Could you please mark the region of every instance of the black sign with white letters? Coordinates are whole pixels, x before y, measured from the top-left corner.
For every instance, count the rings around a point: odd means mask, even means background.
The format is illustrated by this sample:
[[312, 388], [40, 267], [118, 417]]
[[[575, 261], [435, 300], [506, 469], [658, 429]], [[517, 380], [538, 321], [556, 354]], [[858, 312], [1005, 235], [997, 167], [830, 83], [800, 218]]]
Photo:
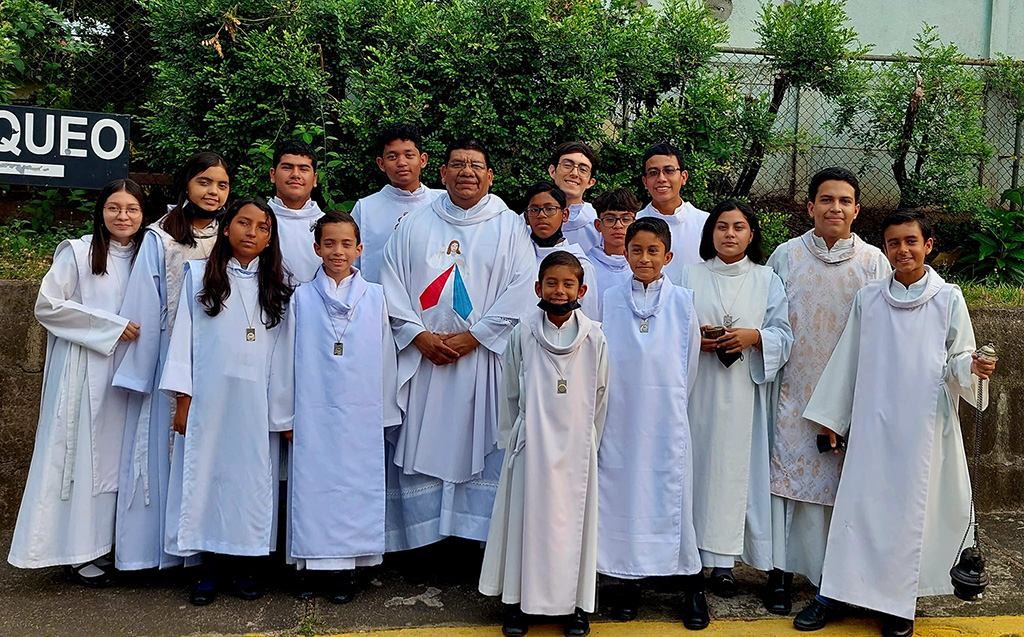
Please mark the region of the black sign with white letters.
[[129, 117], [124, 115], [2, 105], [0, 109], [0, 183], [93, 189], [99, 189], [113, 179], [128, 177], [130, 129]]

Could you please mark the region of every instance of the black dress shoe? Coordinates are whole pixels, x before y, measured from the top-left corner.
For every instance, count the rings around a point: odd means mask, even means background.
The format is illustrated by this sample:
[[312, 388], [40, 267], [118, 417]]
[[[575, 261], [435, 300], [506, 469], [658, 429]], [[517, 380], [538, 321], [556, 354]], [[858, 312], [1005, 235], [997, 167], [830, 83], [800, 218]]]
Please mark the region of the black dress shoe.
[[690, 630], [701, 630], [705, 628], [709, 625], [710, 618], [705, 593], [701, 590], [690, 590], [683, 593], [683, 602], [681, 612], [684, 627]]
[[[81, 585], [90, 588], [104, 588], [110, 586], [113, 582], [112, 568], [108, 570], [99, 566], [94, 562], [90, 562], [76, 566], [67, 566], [66, 569], [69, 578]], [[85, 575], [82, 571], [94, 571], [90, 567], [91, 566], [100, 571], [97, 575]]]
[[774, 569], [769, 574], [763, 600], [767, 612], [778, 615], [789, 615], [792, 609], [792, 588], [793, 574]]
[[566, 637], [586, 637], [590, 631], [589, 619], [587, 613], [580, 608], [576, 608], [574, 614], [568, 617], [564, 624], [563, 632]]
[[350, 602], [354, 599], [355, 592], [354, 573], [350, 570], [343, 570], [341, 571], [332, 571], [327, 576], [325, 588], [325, 596], [330, 603], [337, 604], [344, 604]]
[[813, 599], [808, 606], [798, 613], [793, 622], [795, 629], [802, 631], [814, 631], [822, 629], [830, 622], [841, 617], [841, 613], [837, 608], [826, 606], [816, 599]]
[[245, 601], [253, 601], [259, 599], [262, 595], [254, 580], [250, 575], [239, 574], [232, 577], [230, 590], [231, 594]]
[[293, 582], [292, 591], [293, 595], [297, 598], [304, 601], [309, 601], [315, 597], [315, 588], [313, 584], [313, 577], [306, 570], [296, 571], [295, 578]]
[[712, 593], [719, 597], [726, 598], [731, 598], [737, 595], [738, 591], [738, 586], [735, 577], [730, 569], [726, 570], [716, 573], [714, 570], [709, 578], [710, 582], [709, 586]]
[[882, 617], [881, 632], [884, 637], [911, 637], [914, 633], [914, 621], [899, 617], [888, 615]]
[[505, 613], [502, 625], [502, 632], [505, 637], [521, 637], [527, 634], [529, 627], [526, 616], [522, 613], [519, 605], [506, 605]]
[[637, 618], [638, 614], [638, 609], [641, 599], [641, 589], [639, 583], [634, 581], [624, 581], [619, 585], [614, 588], [614, 593], [609, 608], [609, 617], [616, 621], [622, 622], [631, 621]]
[[217, 593], [215, 579], [212, 577], [203, 577], [190, 588], [190, 603], [195, 606], [203, 606], [211, 604], [216, 598]]

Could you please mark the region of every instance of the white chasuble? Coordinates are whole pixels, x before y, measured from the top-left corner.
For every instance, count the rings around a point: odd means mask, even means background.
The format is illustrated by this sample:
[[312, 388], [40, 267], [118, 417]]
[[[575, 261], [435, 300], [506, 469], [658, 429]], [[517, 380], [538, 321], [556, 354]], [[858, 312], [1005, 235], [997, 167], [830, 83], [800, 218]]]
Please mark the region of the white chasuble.
[[699, 264], [703, 262], [699, 254], [699, 247], [704, 225], [710, 215], [705, 211], [698, 209], [689, 202], [683, 201], [672, 215], [665, 215], [649, 204], [637, 214], [637, 218], [652, 217], [665, 221], [669, 226], [672, 240], [671, 249], [673, 253], [673, 260], [664, 267], [663, 272], [674, 284], [680, 285], [682, 273], [685, 266], [691, 264]]
[[609, 255], [605, 253], [603, 247], [599, 245], [586, 252], [594, 268], [596, 280], [592, 281], [588, 280], [588, 295], [596, 295], [598, 304], [598, 315], [596, 320], [602, 320], [603, 304], [603, 297], [608, 289], [626, 283], [632, 279], [632, 273], [624, 255]]
[[313, 245], [315, 241], [314, 234], [314, 224], [323, 214], [317, 203], [310, 198], [300, 209], [289, 209], [277, 196], [267, 201], [276, 214], [278, 235], [283, 262], [290, 275], [290, 284], [294, 286], [312, 279], [323, 262], [316, 254]]
[[974, 405], [977, 385], [969, 369], [976, 341], [960, 289], [946, 282], [929, 267], [923, 279], [906, 289], [892, 277], [871, 283], [858, 293], [846, 327], [803, 416], [848, 437], [847, 455], [837, 494], [825, 557], [820, 594], [887, 614], [913, 619], [918, 596], [952, 593], [949, 573], [970, 520], [970, 481], [956, 408], [958, 395]]
[[395, 347], [381, 285], [366, 283], [357, 269], [338, 289], [339, 297], [331, 293], [335, 283], [320, 268], [313, 280], [298, 287], [292, 299], [296, 328], [294, 379], [295, 393], [290, 492], [290, 557], [304, 559], [306, 567], [319, 570], [321, 560], [354, 568], [357, 558], [378, 558], [384, 552], [385, 504], [384, 427], [401, 424], [397, 401]]
[[666, 276], [648, 286], [648, 303], [638, 302], [640, 283], [634, 280], [607, 290], [604, 297], [604, 329], [607, 339], [611, 371], [608, 415], [599, 455], [599, 510], [598, 571], [620, 578], [695, 574], [701, 569], [693, 520], [693, 455], [687, 407], [697, 369], [700, 346], [700, 333], [691, 290], [674, 286]]
[[579, 245], [585, 253], [596, 246], [600, 246], [602, 242], [602, 236], [595, 226], [597, 214], [592, 204], [588, 202], [583, 202], [579, 204], [573, 204], [569, 205], [570, 214], [569, 218], [562, 226], [562, 231], [566, 239], [571, 243]]
[[211, 318], [198, 300], [206, 264], [203, 260], [188, 262], [178, 313], [159, 389], [172, 396], [179, 392], [192, 396], [183, 444], [176, 439], [166, 525], [167, 551], [184, 557], [203, 551], [242, 556], [266, 555], [270, 552], [277, 484], [271, 459], [270, 432], [290, 431], [293, 408], [293, 385], [278, 378], [278, 370], [287, 371], [291, 365], [294, 323], [290, 306], [282, 323], [268, 330], [258, 302], [258, 257], [245, 269], [233, 258], [226, 264], [231, 292], [218, 315]]
[[597, 456], [607, 405], [608, 363], [605, 340], [599, 325], [578, 311], [568, 320], [576, 323], [576, 336], [564, 346], [550, 340], [551, 326], [544, 312], [536, 310], [513, 331], [505, 358], [504, 392], [498, 442], [506, 451], [485, 551], [479, 589], [485, 595], [500, 596], [505, 604], [520, 604], [524, 613], [542, 615], [568, 615], [577, 607], [593, 613], [596, 598], [598, 498]]
[[[430, 209], [406, 217], [386, 246], [381, 274], [399, 353], [399, 404], [405, 416], [395, 446], [394, 462], [407, 474], [419, 473], [454, 483], [466, 483], [483, 472], [485, 456], [495, 449], [502, 356], [511, 330], [523, 313], [535, 306], [536, 259], [525, 223], [498, 198], [489, 194], [469, 211], [456, 207], [446, 195], [435, 199]], [[449, 365], [437, 366], [424, 357], [411, 341], [424, 330], [437, 334], [471, 333], [481, 345]]]
[[[768, 421], [770, 406], [768, 387], [788, 358], [793, 339], [788, 320], [787, 300], [781, 279], [769, 268], [752, 263], [747, 257], [728, 265], [717, 257], [701, 264], [687, 266], [682, 273], [683, 286], [693, 289], [699, 325], [721, 326], [731, 317], [734, 327], [760, 330], [762, 344], [744, 349], [743, 356], [727, 368], [714, 353], [702, 353], [688, 411], [694, 451], [694, 519], [698, 544], [706, 566], [730, 566], [735, 557], [763, 571], [772, 569]], [[726, 564], [711, 559], [711, 555], [727, 557]]]
[[584, 284], [588, 286], [588, 290], [580, 302], [582, 311], [590, 318], [596, 321], [600, 320], [599, 297], [596, 281], [597, 277], [594, 266], [580, 246], [564, 238], [559, 243], [549, 248], [533, 245], [537, 260], [537, 267], [534, 273], [534, 281], [539, 275], [539, 267], [544, 258], [554, 252], [563, 251], [571, 254], [579, 259], [584, 273]]
[[35, 316], [48, 332], [41, 403], [33, 453], [8, 560], [21, 569], [87, 562], [109, 553], [113, 544], [120, 452], [127, 406], [127, 392], [109, 385], [118, 358], [124, 353], [119, 338], [129, 322], [118, 315], [131, 265], [132, 247], [111, 242], [107, 258], [107, 274], [93, 275], [91, 261], [91, 236], [60, 243], [55, 253], [53, 264], [41, 283], [35, 307]]
[[435, 198], [444, 194], [444, 190], [431, 189], [421, 184], [413, 193], [390, 185], [384, 186], [381, 190], [357, 201], [351, 213], [360, 229], [363, 251], [356, 264], [365, 280], [369, 282], [380, 283], [380, 271], [384, 248], [403, 217], [417, 210], [428, 207]]
[[171, 428], [172, 401], [157, 389], [167, 354], [171, 331], [180, 294], [185, 263], [192, 259], [206, 259], [216, 239], [218, 224], [213, 220], [202, 230], [192, 230], [196, 246], [183, 245], [174, 240], [161, 227], [162, 220], [150, 225], [143, 239], [128, 282], [121, 316], [140, 325], [139, 337], [127, 344], [125, 355], [116, 370], [112, 385], [130, 390], [128, 413], [121, 458], [116, 524], [115, 565], [120, 570], [138, 570], [156, 567], [165, 568], [179, 564], [182, 559], [163, 551], [166, 507], [169, 490], [170, 458], [173, 435]]

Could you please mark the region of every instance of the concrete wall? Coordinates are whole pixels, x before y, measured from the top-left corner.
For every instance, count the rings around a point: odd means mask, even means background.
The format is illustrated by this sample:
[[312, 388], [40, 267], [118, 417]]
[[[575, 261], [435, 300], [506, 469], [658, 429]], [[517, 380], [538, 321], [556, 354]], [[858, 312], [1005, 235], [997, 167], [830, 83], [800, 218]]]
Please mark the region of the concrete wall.
[[[0, 530], [13, 528], [32, 453], [40, 397], [46, 333], [31, 315], [38, 286], [32, 283], [0, 280]], [[993, 385], [993, 405], [984, 416], [981, 460], [975, 482], [979, 491], [978, 504], [981, 511], [1006, 510], [1024, 510], [1024, 342], [1018, 336], [1024, 333], [1024, 309], [975, 309], [972, 315], [979, 343], [994, 341], [1001, 356], [998, 380]], [[969, 407], [961, 407], [966, 448], [973, 449], [974, 413]]]

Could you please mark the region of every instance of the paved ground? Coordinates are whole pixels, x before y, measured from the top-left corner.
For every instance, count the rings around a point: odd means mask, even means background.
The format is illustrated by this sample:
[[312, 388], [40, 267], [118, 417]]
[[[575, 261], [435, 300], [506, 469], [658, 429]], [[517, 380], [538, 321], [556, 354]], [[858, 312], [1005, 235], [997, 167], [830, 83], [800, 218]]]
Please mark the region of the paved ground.
[[[336, 607], [322, 600], [302, 602], [288, 594], [289, 572], [269, 559], [266, 565], [268, 594], [255, 603], [222, 596], [210, 607], [193, 608], [186, 599], [187, 574], [180, 570], [127, 574], [116, 587], [95, 591], [69, 584], [61, 569], [20, 571], [4, 563], [0, 568], [0, 635], [106, 636], [121, 635], [174, 636], [215, 634], [326, 635], [386, 629], [420, 628], [387, 633], [392, 637], [499, 635], [500, 603], [475, 592], [481, 551], [474, 543], [451, 541], [426, 549], [388, 556], [383, 565], [360, 574], [361, 593], [353, 603]], [[918, 621], [918, 637], [949, 637], [956, 635], [1024, 636], [1024, 513], [983, 515], [983, 531], [992, 583], [983, 601], [968, 604], [949, 596], [922, 600], [918, 616], [935, 619]], [[764, 612], [757, 597], [764, 575], [749, 569], [736, 570], [744, 594], [729, 601], [708, 596], [714, 621], [704, 635], [795, 635], [787, 619], [780, 620]], [[675, 583], [669, 578], [648, 585], [640, 623], [601, 625], [602, 616], [594, 616], [594, 636], [639, 635], [659, 636], [686, 633], [674, 619]], [[865, 615], [835, 625], [816, 635], [877, 635], [877, 621]], [[808, 583], [799, 580], [795, 608], [801, 608], [812, 592]], [[557, 627], [534, 628], [529, 634], [537, 637], [562, 634]], [[10, 533], [0, 538], [0, 548], [6, 556]]]

